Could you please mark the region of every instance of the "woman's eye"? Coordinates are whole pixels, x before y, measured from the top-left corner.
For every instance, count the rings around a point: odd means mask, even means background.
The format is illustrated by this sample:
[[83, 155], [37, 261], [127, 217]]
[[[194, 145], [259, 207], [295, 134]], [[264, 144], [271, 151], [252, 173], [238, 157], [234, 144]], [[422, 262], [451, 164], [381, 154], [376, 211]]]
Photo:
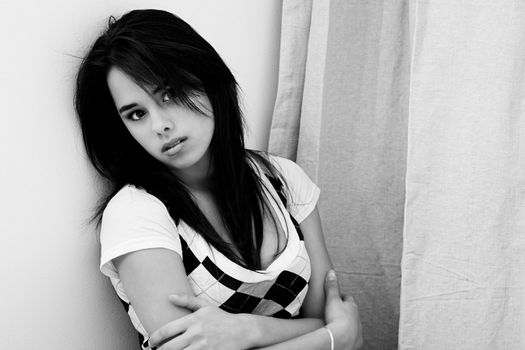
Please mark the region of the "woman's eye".
[[128, 114], [127, 118], [130, 120], [136, 121], [141, 119], [144, 115], [145, 114], [144, 112], [140, 110], [136, 110]]
[[170, 96], [169, 92], [165, 92], [162, 97], [162, 102], [168, 102], [172, 100], [171, 95]]

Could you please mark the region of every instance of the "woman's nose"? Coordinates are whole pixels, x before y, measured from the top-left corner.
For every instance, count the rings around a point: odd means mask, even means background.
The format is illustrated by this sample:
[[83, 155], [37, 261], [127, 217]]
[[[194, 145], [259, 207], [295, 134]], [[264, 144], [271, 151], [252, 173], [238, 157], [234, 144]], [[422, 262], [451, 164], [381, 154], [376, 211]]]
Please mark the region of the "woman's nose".
[[164, 134], [169, 131], [173, 129], [174, 124], [170, 116], [166, 111], [157, 110], [151, 112], [151, 116], [152, 130], [156, 133], [160, 135]]

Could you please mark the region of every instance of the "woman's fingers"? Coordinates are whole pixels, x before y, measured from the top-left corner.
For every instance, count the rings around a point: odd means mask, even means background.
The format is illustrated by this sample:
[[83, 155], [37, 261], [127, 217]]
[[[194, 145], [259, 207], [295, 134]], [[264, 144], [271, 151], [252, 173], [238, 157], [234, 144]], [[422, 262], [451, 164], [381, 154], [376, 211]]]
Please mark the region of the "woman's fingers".
[[325, 280], [325, 292], [326, 296], [325, 315], [325, 321], [328, 325], [330, 323], [339, 325], [338, 328], [343, 327], [346, 335], [351, 337], [353, 344], [352, 349], [358, 349], [363, 345], [361, 324], [357, 305], [353, 297], [349, 295], [341, 295], [339, 289], [337, 278], [334, 270], [330, 270], [327, 274]]
[[328, 271], [328, 272], [325, 279], [325, 292], [327, 300], [331, 298], [340, 298], [339, 288], [335, 271], [332, 269]]
[[[172, 349], [172, 346], [178, 346], [173, 344], [178, 344], [178, 340], [179, 338], [184, 339], [184, 337], [179, 335], [185, 332], [192, 323], [193, 314], [189, 314], [165, 325], [160, 328], [152, 334], [149, 341], [151, 346], [156, 346], [170, 338], [177, 337], [177, 338], [169, 341], [166, 345], [170, 344], [169, 347], [162, 346], [158, 349]], [[202, 308], [210, 305], [207, 301], [189, 294], [173, 294], [168, 296], [169, 301], [178, 306], [186, 308], [194, 312]], [[173, 347], [173, 349], [178, 349], [177, 347]]]
[[[159, 350], [184, 350], [191, 349], [193, 348], [191, 342], [190, 336], [186, 333], [183, 334], [163, 343], [163, 344], [155, 349]], [[151, 346], [151, 341], [150, 344]]]
[[200, 308], [211, 305], [207, 301], [189, 294], [173, 294], [168, 296], [169, 301], [178, 306], [186, 308], [196, 312]]
[[[186, 347], [192, 342], [188, 343], [188, 329], [195, 321], [195, 315], [192, 313], [171, 322], [161, 327], [152, 334], [149, 340], [150, 346], [157, 346], [164, 342], [158, 349], [159, 350], [185, 349], [180, 345], [184, 343]], [[169, 301], [177, 306], [186, 308], [194, 312], [204, 307], [210, 306], [211, 304], [205, 300], [189, 294], [174, 294], [168, 296]]]
[[157, 330], [150, 336], [149, 341], [150, 346], [157, 346], [168, 339], [178, 336], [186, 331], [189, 326], [189, 319], [192, 315], [191, 314], [168, 323]]

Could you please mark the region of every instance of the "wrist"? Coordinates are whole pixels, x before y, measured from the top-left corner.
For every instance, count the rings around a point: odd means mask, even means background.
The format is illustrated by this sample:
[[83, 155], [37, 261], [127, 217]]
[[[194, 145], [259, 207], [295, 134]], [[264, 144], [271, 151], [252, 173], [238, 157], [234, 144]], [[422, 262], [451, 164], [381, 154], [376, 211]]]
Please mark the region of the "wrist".
[[335, 341], [333, 333], [330, 328], [327, 325], [322, 328], [326, 330], [329, 337], [329, 349], [331, 350], [335, 350]]
[[326, 326], [331, 332], [333, 336], [334, 340], [334, 349], [336, 350], [349, 349], [353, 349], [356, 341], [356, 338], [351, 331], [349, 323], [341, 320], [342, 321], [336, 321], [328, 323]]

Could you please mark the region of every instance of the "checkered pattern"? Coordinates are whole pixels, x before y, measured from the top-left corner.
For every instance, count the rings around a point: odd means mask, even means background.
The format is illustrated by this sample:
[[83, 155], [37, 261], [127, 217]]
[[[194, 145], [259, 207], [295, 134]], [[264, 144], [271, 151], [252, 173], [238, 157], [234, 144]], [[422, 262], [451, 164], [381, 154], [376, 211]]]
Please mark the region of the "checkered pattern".
[[[290, 318], [298, 315], [299, 309], [306, 294], [310, 272], [310, 267], [307, 255], [305, 256], [303, 251], [295, 258], [291, 265], [281, 272], [273, 279], [252, 283], [243, 282], [222, 271], [208, 256], [204, 256], [199, 259], [181, 236], [181, 242], [183, 253], [183, 260], [187, 275], [195, 294], [206, 299], [215, 305], [230, 313], [250, 313], [282, 318]], [[304, 244], [301, 240], [301, 249], [304, 249]]]

